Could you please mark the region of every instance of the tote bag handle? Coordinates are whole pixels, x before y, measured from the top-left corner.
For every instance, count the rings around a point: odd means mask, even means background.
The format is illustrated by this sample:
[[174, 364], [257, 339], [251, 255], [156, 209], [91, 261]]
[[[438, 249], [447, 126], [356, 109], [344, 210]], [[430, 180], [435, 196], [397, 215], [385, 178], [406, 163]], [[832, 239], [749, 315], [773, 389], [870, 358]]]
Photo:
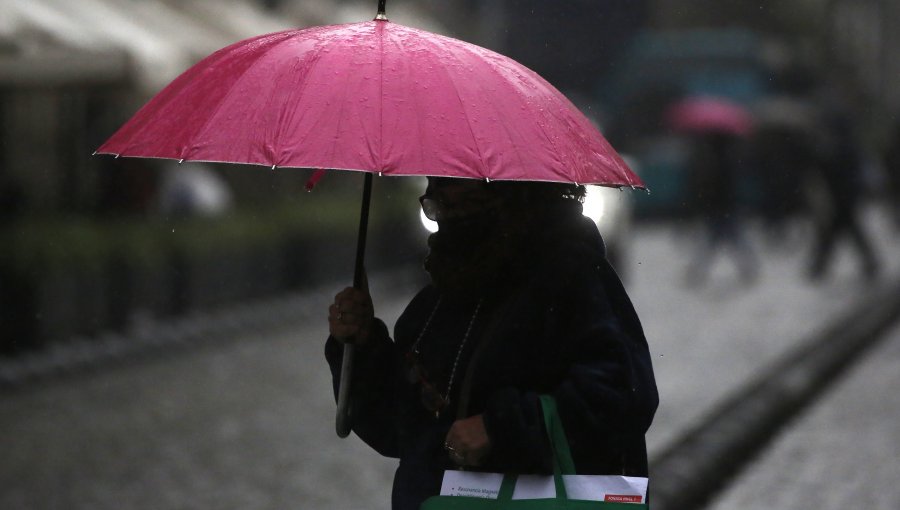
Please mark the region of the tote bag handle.
[[[556, 500], [567, 500], [567, 493], [562, 475], [575, 474], [575, 469], [569, 445], [558, 412], [554, 397], [547, 395], [541, 395], [540, 400], [545, 427], [550, 441], [554, 473], [553, 474], [556, 491]], [[517, 478], [515, 474], [505, 474], [498, 495], [498, 501], [511, 501]]]

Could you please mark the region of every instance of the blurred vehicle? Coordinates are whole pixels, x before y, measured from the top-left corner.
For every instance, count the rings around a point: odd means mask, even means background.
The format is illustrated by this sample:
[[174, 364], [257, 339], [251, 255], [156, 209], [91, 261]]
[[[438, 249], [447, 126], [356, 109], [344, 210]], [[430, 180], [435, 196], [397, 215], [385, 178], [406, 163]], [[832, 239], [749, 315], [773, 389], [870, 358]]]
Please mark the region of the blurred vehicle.
[[[768, 93], [770, 72], [764, 57], [764, 41], [760, 35], [745, 29], [710, 29], [678, 31], [645, 31], [635, 38], [629, 50], [624, 53], [615, 74], [598, 88], [598, 97], [604, 105], [610, 128], [608, 138], [618, 150], [631, 154], [641, 162], [642, 178], [652, 192], [639, 196], [635, 201], [635, 214], [639, 216], [680, 215], [689, 212], [685, 207], [688, 192], [686, 167], [689, 154], [687, 141], [684, 136], [669, 129], [664, 120], [666, 110], [679, 99], [689, 96], [720, 96], [747, 107]], [[741, 182], [741, 195], [754, 195], [752, 183]]]

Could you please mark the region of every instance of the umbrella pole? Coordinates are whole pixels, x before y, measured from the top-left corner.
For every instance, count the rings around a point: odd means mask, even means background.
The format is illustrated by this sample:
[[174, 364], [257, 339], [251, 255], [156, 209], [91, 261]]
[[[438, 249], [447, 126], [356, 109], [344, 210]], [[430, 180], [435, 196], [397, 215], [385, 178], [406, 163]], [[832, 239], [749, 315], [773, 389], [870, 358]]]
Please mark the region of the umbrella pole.
[[[336, 417], [336, 432], [339, 437], [344, 438], [349, 435], [351, 428], [351, 414], [349, 397], [350, 393], [353, 364], [354, 346], [350, 344], [345, 344], [343, 354]], [[368, 221], [371, 198], [371, 193], [373, 178], [373, 174], [366, 172], [361, 207], [353, 285], [355, 289], [361, 289], [364, 285], [365, 273], [364, 264]]]

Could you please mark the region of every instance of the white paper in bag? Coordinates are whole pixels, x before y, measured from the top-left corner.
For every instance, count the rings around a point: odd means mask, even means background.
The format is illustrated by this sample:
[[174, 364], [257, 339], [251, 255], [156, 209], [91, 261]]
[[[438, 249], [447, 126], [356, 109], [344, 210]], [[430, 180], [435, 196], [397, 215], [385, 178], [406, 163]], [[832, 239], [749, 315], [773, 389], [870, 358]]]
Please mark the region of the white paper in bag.
[[486, 473], [450, 470], [446, 470], [444, 474], [440, 495], [443, 496], [461, 496], [476, 497], [488, 499], [497, 499], [499, 491], [503, 478], [503, 474], [499, 473]]
[[[648, 484], [648, 479], [644, 477], [633, 477], [609, 475], [562, 475], [569, 499], [625, 503], [645, 503]], [[503, 473], [484, 473], [447, 470], [444, 475], [441, 491], [441, 496], [464, 496], [496, 499], [503, 479]], [[555, 484], [552, 476], [538, 475], [519, 475], [512, 498], [516, 500], [529, 499], [549, 499], [555, 497]]]
[[607, 475], [563, 475], [564, 482], [569, 499], [624, 503], [645, 503], [648, 484], [648, 479], [644, 477], [612, 476]]

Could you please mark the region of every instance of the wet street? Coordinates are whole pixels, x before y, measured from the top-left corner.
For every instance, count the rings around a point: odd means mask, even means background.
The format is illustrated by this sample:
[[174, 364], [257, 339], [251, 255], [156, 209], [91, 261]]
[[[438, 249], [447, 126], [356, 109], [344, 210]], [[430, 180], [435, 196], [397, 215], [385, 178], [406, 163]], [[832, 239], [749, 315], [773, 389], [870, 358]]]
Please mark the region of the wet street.
[[[394, 460], [380, 458], [353, 436], [342, 440], [334, 434], [334, 405], [322, 347], [326, 334], [325, 309], [338, 286], [306, 294], [298, 307], [281, 325], [161, 356], [143, 357], [87, 372], [50, 378], [0, 393], [0, 508], [5, 510], [206, 509], [388, 509]], [[688, 428], [696, 425], [717, 402], [729, 395], [875, 290], [894, 284], [900, 276], [900, 239], [874, 210], [869, 221], [886, 266], [879, 282], [867, 283], [858, 278], [853, 254], [842, 247], [830, 278], [813, 285], [804, 278], [809, 248], [802, 232], [782, 245], [774, 245], [754, 229], [753, 239], [764, 257], [759, 280], [747, 287], [738, 281], [726, 255], [716, 261], [707, 286], [688, 287], [683, 279], [696, 240], [688, 227], [638, 224], [629, 247], [626, 285], [642, 319], [653, 355], [662, 404], [648, 438], [651, 460]], [[900, 332], [895, 326], [889, 336], [794, 422], [710, 507], [716, 509], [759, 508], [759, 494], [766, 494], [765, 507], [835, 509], [853, 506], [882, 509], [900, 508], [900, 489], [896, 488], [900, 406], [897, 396]], [[372, 290], [377, 312], [391, 325], [414, 289], [373, 275]]]

